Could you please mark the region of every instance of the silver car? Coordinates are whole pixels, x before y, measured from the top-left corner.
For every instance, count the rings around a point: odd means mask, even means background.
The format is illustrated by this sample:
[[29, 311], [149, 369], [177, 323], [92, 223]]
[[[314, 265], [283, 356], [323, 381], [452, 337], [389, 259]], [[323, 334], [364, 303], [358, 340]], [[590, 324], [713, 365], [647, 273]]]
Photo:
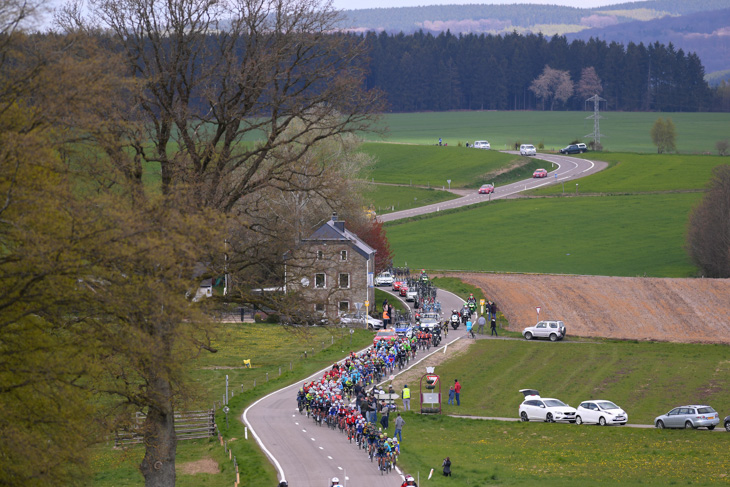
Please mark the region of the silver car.
[[709, 430], [713, 430], [720, 422], [719, 414], [711, 407], [706, 405], [688, 405], [675, 408], [663, 415], [656, 417], [654, 423], [657, 428], [681, 428], [692, 429], [701, 427], [705, 427]]
[[530, 340], [534, 338], [549, 338], [552, 342], [561, 340], [565, 337], [566, 331], [566, 327], [562, 321], [547, 320], [549, 321], [540, 321], [534, 326], [524, 328], [522, 333], [526, 340]]

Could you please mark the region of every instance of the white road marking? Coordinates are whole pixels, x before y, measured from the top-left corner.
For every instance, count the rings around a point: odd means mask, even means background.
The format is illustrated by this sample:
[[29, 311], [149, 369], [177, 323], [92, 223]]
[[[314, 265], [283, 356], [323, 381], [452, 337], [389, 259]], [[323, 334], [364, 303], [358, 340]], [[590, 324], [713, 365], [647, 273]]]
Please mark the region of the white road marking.
[[302, 431], [306, 433], [307, 432], [306, 429], [302, 429]]
[[337, 467], [339, 470], [343, 470], [343, 468], [339, 466]]
[[331, 460], [334, 458], [331, 456], [326, 457]]
[[320, 446], [319, 449], [321, 450], [325, 449], [324, 448]]
[[310, 437], [311, 441], [316, 441], [315, 438], [311, 438]]

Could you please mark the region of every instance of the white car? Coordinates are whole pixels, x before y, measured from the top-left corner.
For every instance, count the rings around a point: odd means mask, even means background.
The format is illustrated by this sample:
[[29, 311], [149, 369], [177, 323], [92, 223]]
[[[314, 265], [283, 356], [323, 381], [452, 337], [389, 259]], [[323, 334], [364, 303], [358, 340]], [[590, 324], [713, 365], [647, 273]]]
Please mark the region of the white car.
[[521, 421], [566, 422], [575, 423], [576, 419], [576, 409], [569, 406], [558, 399], [550, 398], [542, 398], [537, 390], [529, 389], [523, 389], [519, 391], [525, 396], [525, 399], [519, 407], [519, 417]]
[[384, 271], [374, 278], [374, 286], [388, 286], [393, 285], [394, 279], [390, 272]]
[[490, 143], [488, 141], [484, 140], [485, 141], [475, 141], [473, 145], [474, 148], [480, 149], [484, 149], [488, 150], [492, 147], [490, 147]]
[[406, 293], [405, 300], [407, 301], [411, 301], [415, 302], [415, 301], [418, 296], [418, 291], [416, 290], [409, 289]]
[[432, 332], [435, 328], [440, 327], [440, 323], [437, 319], [424, 317], [422, 316], [420, 320], [420, 327], [423, 329], [427, 329]]
[[578, 424], [586, 423], [603, 425], [602, 426], [615, 424], [624, 425], [628, 422], [628, 416], [626, 412], [611, 401], [603, 400], [589, 400], [581, 403], [577, 408], [575, 422]]
[[341, 324], [347, 325], [360, 324], [364, 324], [366, 317], [367, 328], [375, 330], [383, 329], [383, 321], [379, 319], [370, 316], [363, 313], [344, 313], [339, 318]]
[[552, 342], [561, 340], [565, 337], [566, 329], [562, 321], [557, 321], [549, 320], [547, 321], [540, 321], [534, 326], [524, 328], [522, 333], [525, 339], [530, 340], [534, 338], [549, 338]]
[[530, 144], [522, 144], [520, 147], [520, 154], [524, 156], [535, 156], [536, 154], [536, 150], [534, 146]]

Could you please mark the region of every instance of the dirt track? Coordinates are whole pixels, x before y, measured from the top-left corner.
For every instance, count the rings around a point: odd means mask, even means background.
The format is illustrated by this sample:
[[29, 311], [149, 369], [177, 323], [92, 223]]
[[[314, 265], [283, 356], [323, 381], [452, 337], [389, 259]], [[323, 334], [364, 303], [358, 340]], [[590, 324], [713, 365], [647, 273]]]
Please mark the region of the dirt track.
[[512, 330], [519, 331], [524, 327], [536, 322], [536, 307], [541, 306], [540, 319], [559, 319], [565, 322], [569, 335], [596, 336], [623, 339], [655, 340], [681, 342], [701, 342], [730, 343], [730, 279], [674, 279], [589, 276], [503, 275], [483, 274], [462, 274], [456, 276], [484, 290], [486, 296], [497, 304], [499, 309], [508, 319]]

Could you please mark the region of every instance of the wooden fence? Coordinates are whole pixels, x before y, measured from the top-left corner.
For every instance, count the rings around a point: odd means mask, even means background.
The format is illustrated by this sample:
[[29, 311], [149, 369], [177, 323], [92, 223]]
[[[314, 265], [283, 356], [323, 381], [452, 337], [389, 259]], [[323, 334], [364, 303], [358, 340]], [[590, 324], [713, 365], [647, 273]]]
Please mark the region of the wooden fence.
[[[178, 440], [184, 440], [213, 437], [216, 436], [216, 427], [214, 410], [209, 410], [205, 411], [188, 411], [175, 413], [174, 418], [174, 426], [176, 434]], [[135, 422], [130, 431], [117, 431], [115, 437], [115, 448], [127, 444], [137, 444], [143, 442], [143, 437], [140, 432], [146, 417], [145, 413], [136, 412]]]

